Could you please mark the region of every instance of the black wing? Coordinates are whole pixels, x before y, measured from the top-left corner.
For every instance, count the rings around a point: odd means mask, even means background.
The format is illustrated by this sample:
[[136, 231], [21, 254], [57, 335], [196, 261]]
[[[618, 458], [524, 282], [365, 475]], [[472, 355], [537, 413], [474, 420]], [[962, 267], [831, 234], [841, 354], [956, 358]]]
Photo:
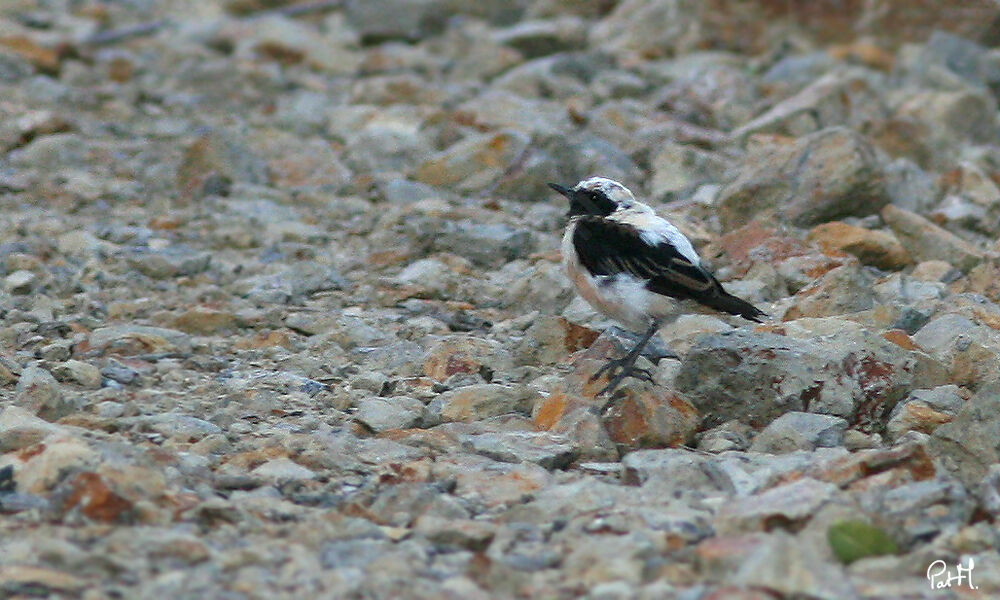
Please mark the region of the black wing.
[[766, 315], [748, 303], [726, 292], [710, 272], [688, 260], [669, 242], [664, 241], [656, 245], [647, 244], [632, 226], [600, 217], [584, 216], [578, 218], [572, 242], [582, 264], [593, 274], [608, 276], [627, 274], [647, 281], [646, 288], [653, 292], [679, 299], [691, 299], [712, 308], [759, 322]]

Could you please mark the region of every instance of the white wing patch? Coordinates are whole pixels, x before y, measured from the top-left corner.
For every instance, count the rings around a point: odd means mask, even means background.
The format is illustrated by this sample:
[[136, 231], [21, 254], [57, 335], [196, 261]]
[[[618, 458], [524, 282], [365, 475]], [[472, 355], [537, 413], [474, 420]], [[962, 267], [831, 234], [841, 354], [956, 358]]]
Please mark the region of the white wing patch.
[[610, 219], [631, 225], [637, 229], [642, 240], [651, 246], [656, 246], [661, 243], [666, 242], [674, 246], [680, 255], [696, 266], [700, 266], [700, 258], [688, 238], [681, 233], [677, 228], [668, 221], [657, 215], [648, 207], [641, 205], [649, 211], [631, 209], [621, 210], [612, 215]]

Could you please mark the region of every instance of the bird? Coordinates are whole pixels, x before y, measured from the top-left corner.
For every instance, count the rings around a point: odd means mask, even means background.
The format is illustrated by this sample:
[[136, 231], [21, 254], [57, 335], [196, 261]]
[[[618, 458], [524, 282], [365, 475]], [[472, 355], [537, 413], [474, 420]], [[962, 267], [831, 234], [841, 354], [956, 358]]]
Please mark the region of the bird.
[[622, 183], [605, 177], [593, 176], [578, 182], [573, 188], [550, 182], [548, 186], [569, 200], [568, 222], [561, 244], [563, 266], [576, 291], [596, 310], [636, 332], [643, 332], [638, 342], [624, 357], [609, 361], [589, 379], [593, 382], [607, 371], [618, 371], [597, 395], [610, 394], [629, 376], [653, 382], [648, 370], [637, 368], [635, 362], [645, 346], [662, 325], [684, 312], [690, 312], [700, 305], [755, 322], [760, 322], [769, 316], [748, 302], [727, 292], [701, 260], [689, 239], [651, 207], [636, 200], [631, 191]]

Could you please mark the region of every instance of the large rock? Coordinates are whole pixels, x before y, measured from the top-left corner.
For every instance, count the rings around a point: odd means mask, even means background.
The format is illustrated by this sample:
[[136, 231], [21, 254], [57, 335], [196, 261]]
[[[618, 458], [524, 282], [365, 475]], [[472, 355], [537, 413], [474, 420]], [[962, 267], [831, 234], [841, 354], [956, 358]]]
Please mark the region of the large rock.
[[882, 217], [892, 230], [905, 249], [918, 261], [943, 260], [967, 273], [984, 259], [984, 253], [970, 243], [919, 215], [893, 205], [887, 205], [882, 211]]
[[721, 191], [718, 202], [720, 218], [725, 229], [733, 229], [744, 224], [752, 217], [770, 213], [797, 226], [809, 226], [847, 216], [864, 216], [877, 211], [888, 202], [882, 166], [871, 143], [864, 137], [846, 128], [832, 127], [803, 137], [790, 144], [750, 148], [748, 159], [740, 175]]
[[885, 270], [899, 270], [913, 262], [912, 258], [896, 237], [890, 232], [866, 229], [838, 221], [817, 225], [809, 232], [808, 239], [816, 243], [827, 253], [844, 252], [856, 256], [860, 262]]
[[943, 365], [922, 352], [908, 351], [871, 332], [839, 321], [831, 324], [832, 331], [802, 332], [803, 339], [741, 330], [702, 337], [684, 358], [676, 380], [677, 390], [686, 396], [704, 416], [707, 424], [713, 426], [732, 419], [738, 419], [756, 427], [762, 427], [790, 410], [839, 416], [864, 429], [880, 429], [896, 402], [911, 390], [946, 383]]
[[1000, 368], [1000, 332], [987, 324], [991, 315], [983, 311], [977, 311], [970, 314], [951, 312], [936, 316], [913, 335], [913, 342], [923, 350], [947, 366], [950, 373], [950, 382], [966, 386], [974, 389], [990, 379]]
[[929, 445], [929, 451], [949, 471], [960, 479], [966, 486], [974, 487], [985, 477], [991, 465], [1000, 462], [1000, 380], [995, 379], [981, 387], [979, 391], [965, 403], [951, 422], [942, 425], [933, 431]]
[[428, 158], [416, 171], [416, 180], [431, 185], [453, 187], [458, 190], [466, 192], [481, 190], [497, 180], [520, 157], [530, 143], [530, 137], [525, 133], [511, 129], [489, 133], [473, 135], [454, 144], [445, 150]]
[[824, 127], [839, 126], [858, 127], [886, 116], [887, 110], [881, 98], [864, 77], [864, 72], [834, 71], [818, 79], [794, 95], [780, 102], [764, 113], [733, 131], [733, 136], [742, 137], [756, 133], [777, 133], [795, 136], [811, 133]]
[[[686, 398], [663, 386], [631, 378], [622, 383], [611, 398], [598, 394], [610, 379], [607, 374], [592, 382], [590, 378], [609, 359], [622, 356], [626, 351], [611, 332], [604, 332], [590, 348], [577, 354], [572, 363], [573, 371], [546, 397], [536, 402], [532, 414], [536, 428], [566, 435], [583, 457], [595, 459], [613, 457], [617, 453], [642, 448], [684, 445], [692, 438], [700, 420], [698, 412]], [[641, 359], [640, 364], [650, 365]]]

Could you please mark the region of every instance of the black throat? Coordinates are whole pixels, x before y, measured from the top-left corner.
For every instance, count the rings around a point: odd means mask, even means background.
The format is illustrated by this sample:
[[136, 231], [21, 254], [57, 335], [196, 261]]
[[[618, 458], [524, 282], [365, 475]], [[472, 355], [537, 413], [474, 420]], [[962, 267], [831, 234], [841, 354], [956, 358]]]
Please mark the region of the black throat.
[[569, 195], [570, 205], [567, 215], [570, 217], [584, 215], [592, 215], [605, 217], [613, 213], [618, 206], [606, 196], [603, 192], [587, 190], [572, 190]]

